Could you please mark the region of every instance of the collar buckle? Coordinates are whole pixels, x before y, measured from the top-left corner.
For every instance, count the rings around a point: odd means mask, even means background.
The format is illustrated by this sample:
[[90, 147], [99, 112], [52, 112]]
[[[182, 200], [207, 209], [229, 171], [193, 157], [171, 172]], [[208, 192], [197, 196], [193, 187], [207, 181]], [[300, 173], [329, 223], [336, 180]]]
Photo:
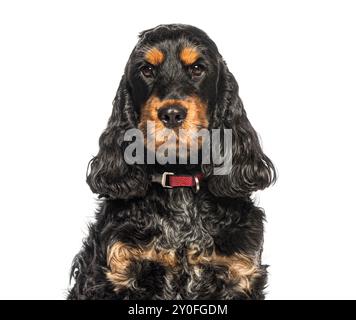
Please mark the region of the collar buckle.
[[162, 174], [162, 178], [161, 183], [162, 187], [172, 189], [173, 187], [167, 184], [168, 181], [167, 176], [174, 176], [174, 173], [170, 172], [165, 172]]

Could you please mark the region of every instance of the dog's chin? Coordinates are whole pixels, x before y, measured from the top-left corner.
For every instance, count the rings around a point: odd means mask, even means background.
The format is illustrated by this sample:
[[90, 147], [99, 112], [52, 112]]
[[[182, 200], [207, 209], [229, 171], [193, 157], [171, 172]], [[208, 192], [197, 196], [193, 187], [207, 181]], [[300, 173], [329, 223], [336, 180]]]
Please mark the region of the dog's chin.
[[146, 132], [144, 137], [145, 147], [150, 156], [146, 159], [151, 161], [154, 159], [155, 163], [164, 164], [199, 164], [202, 158], [201, 156], [202, 152], [203, 138], [196, 135], [198, 132], [198, 127], [193, 127], [189, 130], [182, 130], [179, 128], [169, 129], [165, 128], [160, 130], [150, 131]]
[[[189, 161], [189, 159], [191, 152], [190, 145], [184, 141], [185, 142], [170, 143], [157, 141], [153, 147], [151, 146], [145, 145], [146, 149], [150, 152], [154, 153], [156, 156], [163, 157], [167, 157], [170, 155], [175, 155], [176, 160], [177, 159], [184, 159]], [[197, 150], [199, 152], [201, 151], [200, 145]]]
[[[168, 164], [199, 164], [201, 160], [201, 145], [198, 145], [198, 147], [195, 151], [191, 151], [189, 144], [185, 141], [181, 142], [177, 141], [177, 143], [164, 143], [157, 141], [154, 147], [149, 148], [146, 144], [146, 150], [152, 155], [150, 159], [154, 158], [156, 163], [162, 164], [162, 161]], [[184, 146], [188, 145], [187, 148]]]
[[187, 149], [189, 153], [190, 148], [200, 149], [202, 145], [203, 139], [202, 137], [196, 137], [199, 129], [181, 130], [179, 128], [171, 129], [166, 128], [162, 130], [158, 130], [154, 132], [148, 132], [145, 137], [145, 144], [147, 148], [151, 150], [155, 149], [156, 151], [159, 149], [165, 148], [170, 150], [174, 149], [178, 152], [179, 149]]
[[189, 155], [191, 154], [199, 153], [202, 147], [202, 138], [193, 139], [192, 137], [194, 133], [183, 135], [178, 135], [178, 130], [174, 130], [172, 129], [170, 133], [164, 136], [156, 135], [154, 141], [148, 142], [147, 138], [145, 138], [145, 146], [150, 152], [154, 152], [156, 155], [163, 156], [167, 156], [174, 153], [178, 158], [185, 159], [189, 159]]

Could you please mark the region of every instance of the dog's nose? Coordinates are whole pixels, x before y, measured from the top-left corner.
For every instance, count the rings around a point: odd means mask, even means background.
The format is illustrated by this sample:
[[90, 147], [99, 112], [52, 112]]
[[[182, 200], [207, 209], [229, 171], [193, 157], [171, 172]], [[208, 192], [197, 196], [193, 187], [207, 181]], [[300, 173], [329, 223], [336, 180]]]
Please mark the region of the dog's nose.
[[183, 122], [187, 115], [187, 111], [184, 107], [177, 105], [172, 105], [165, 107], [161, 108], [158, 112], [158, 117], [163, 123], [167, 128], [174, 128], [180, 126]]

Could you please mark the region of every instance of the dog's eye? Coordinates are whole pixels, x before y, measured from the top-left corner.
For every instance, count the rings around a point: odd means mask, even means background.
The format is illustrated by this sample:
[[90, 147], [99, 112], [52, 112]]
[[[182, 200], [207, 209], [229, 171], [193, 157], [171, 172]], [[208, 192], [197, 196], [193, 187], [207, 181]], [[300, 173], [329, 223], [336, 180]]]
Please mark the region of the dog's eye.
[[193, 77], [199, 77], [204, 73], [205, 69], [203, 65], [199, 64], [192, 64], [194, 65], [190, 66], [190, 71]]
[[141, 67], [140, 70], [143, 75], [144, 76], [148, 78], [150, 78], [154, 76], [154, 68], [152, 66], [148, 65], [145, 65]]

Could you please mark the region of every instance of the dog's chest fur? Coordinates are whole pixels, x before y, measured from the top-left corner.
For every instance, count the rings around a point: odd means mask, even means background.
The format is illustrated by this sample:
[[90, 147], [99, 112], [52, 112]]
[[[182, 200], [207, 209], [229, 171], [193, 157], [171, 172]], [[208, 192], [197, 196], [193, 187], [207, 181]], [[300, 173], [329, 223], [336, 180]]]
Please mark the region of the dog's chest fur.
[[204, 224], [203, 216], [199, 214], [198, 200], [193, 193], [180, 189], [173, 196], [169, 198], [166, 204], [167, 211], [167, 215], [163, 216], [155, 214], [154, 217], [154, 221], [159, 227], [162, 232], [161, 236], [157, 239], [156, 246], [159, 248], [172, 249], [177, 250], [190, 247], [196, 245], [202, 248], [208, 248], [212, 247], [214, 242], [212, 236], [206, 228], [210, 226]]
[[[222, 299], [243, 298], [253, 294], [253, 287], [260, 282], [264, 283], [265, 272], [259, 261], [260, 240], [252, 239], [256, 249], [249, 254], [243, 253], [243, 243], [238, 244], [231, 231], [239, 233], [236, 237], [247, 235], [246, 232], [256, 231], [262, 234], [262, 230], [257, 230], [257, 226], [262, 220], [262, 216], [252, 217], [258, 220], [256, 225], [248, 220], [249, 211], [243, 212], [243, 206], [237, 206], [234, 211], [229, 203], [211, 201], [211, 196], [203, 191], [197, 194], [188, 189], [167, 190], [153, 189], [150, 196], [145, 199], [122, 203], [106, 210], [113, 222], [111, 230], [106, 230], [111, 237], [107, 252], [107, 278], [114, 287], [115, 292], [129, 298], [140, 298], [138, 289], [154, 298], [161, 299], [192, 299], [213, 297]], [[221, 252], [220, 247], [231, 248], [230, 252]], [[245, 226], [239, 226], [240, 220]], [[227, 246], [225, 239], [230, 242]]]

